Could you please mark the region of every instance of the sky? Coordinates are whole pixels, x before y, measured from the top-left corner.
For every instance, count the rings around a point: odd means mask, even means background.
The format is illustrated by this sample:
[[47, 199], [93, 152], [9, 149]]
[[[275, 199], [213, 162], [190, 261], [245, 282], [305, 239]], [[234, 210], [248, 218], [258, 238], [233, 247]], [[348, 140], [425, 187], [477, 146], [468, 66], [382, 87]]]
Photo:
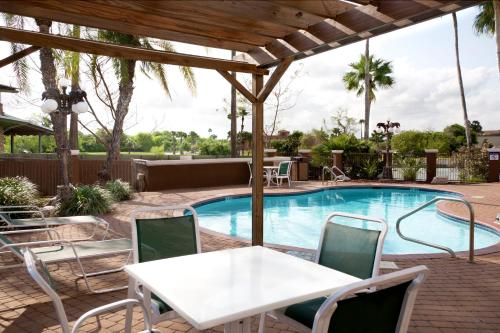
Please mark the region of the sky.
[[[370, 39], [370, 48], [375, 57], [391, 61], [393, 65], [395, 84], [393, 88], [378, 91], [371, 112], [372, 130], [377, 122], [388, 120], [400, 122], [402, 130], [440, 130], [452, 123], [463, 123], [454, 51], [453, 30], [451, 15], [439, 18]], [[230, 96], [230, 85], [214, 70], [194, 69], [197, 85], [195, 96], [189, 91], [177, 67], [167, 66], [168, 78], [171, 89], [171, 98], [167, 97], [157, 81], [149, 79], [137, 71], [134, 93], [125, 127], [127, 133], [148, 132], [156, 130], [195, 131], [204, 136], [209, 135], [209, 129], [220, 138], [226, 137], [230, 124], [223, 110], [224, 100]], [[345, 90], [342, 80], [343, 74], [349, 70], [348, 64], [357, 61], [365, 46], [364, 41], [294, 62], [282, 80], [286, 83], [297, 69], [301, 69], [301, 76], [291, 84], [292, 95], [297, 97], [293, 108], [280, 113], [278, 129], [307, 131], [321, 127], [324, 119], [329, 126], [331, 117], [339, 107], [347, 109], [350, 116], [360, 120], [364, 115], [364, 98]], [[500, 83], [497, 66], [495, 40], [491, 37], [474, 35], [472, 25], [477, 9], [472, 8], [458, 12], [459, 39], [462, 71], [470, 120], [479, 120], [486, 130], [500, 129]], [[33, 71], [30, 75], [30, 95], [1, 94], [6, 114], [31, 119], [40, 114], [41, 95], [43, 88], [39, 72]], [[175, 43], [176, 51], [227, 58], [231, 51], [203, 48], [179, 43]], [[88, 93], [92, 105], [103, 118], [109, 117], [105, 110], [93, 94], [91, 82], [84, 78], [81, 85]], [[11, 66], [0, 69], [0, 83], [16, 86], [15, 77]], [[7, 56], [11, 50], [8, 43], [0, 41], [0, 58]], [[84, 115], [80, 118], [91, 127], [95, 126], [90, 115]], [[251, 120], [249, 116], [245, 121], [245, 130], [251, 130]], [[38, 52], [29, 58], [33, 64], [38, 64]], [[269, 125], [272, 114], [266, 110], [266, 124]], [[239, 75], [241, 81], [248, 80], [249, 76]]]

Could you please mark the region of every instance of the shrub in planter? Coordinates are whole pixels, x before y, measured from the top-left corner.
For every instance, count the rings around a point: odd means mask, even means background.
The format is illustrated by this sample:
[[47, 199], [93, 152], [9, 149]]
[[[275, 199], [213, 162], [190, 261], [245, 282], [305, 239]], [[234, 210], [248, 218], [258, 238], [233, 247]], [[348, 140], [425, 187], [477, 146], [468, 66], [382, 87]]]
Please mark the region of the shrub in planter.
[[112, 198], [116, 201], [122, 201], [131, 199], [133, 191], [129, 183], [121, 180], [122, 179], [118, 179], [116, 180], [108, 181], [105, 186], [107, 190], [111, 193]]
[[104, 189], [97, 185], [83, 185], [74, 188], [71, 197], [66, 202], [62, 202], [59, 206], [59, 215], [63, 216], [86, 215], [96, 215], [110, 212], [113, 201], [111, 193], [108, 190]]
[[39, 197], [39, 193], [36, 185], [27, 178], [18, 176], [16, 177], [10, 177], [0, 178], [0, 205], [4, 206], [25, 205], [36, 205], [38, 201]]
[[412, 157], [407, 157], [405, 158], [401, 158], [399, 162], [400, 166], [402, 167], [403, 175], [403, 179], [406, 181], [416, 181], [417, 175], [419, 170], [424, 167], [424, 163], [418, 158]]

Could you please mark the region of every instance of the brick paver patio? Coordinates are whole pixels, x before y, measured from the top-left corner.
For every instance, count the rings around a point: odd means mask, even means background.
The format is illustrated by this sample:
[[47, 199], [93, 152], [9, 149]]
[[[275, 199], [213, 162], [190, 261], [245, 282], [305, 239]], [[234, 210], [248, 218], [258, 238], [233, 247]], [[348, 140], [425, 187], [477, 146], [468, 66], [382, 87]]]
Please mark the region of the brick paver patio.
[[[444, 255], [436, 258], [398, 257], [393, 261], [401, 268], [424, 264], [432, 270], [417, 299], [409, 332], [500, 332], [500, 250], [497, 246], [497, 252], [477, 256], [475, 264], [469, 264], [464, 257], [453, 259]], [[0, 271], [0, 332], [60, 332], [54, 309], [50, 300], [34, 283], [23, 268]], [[232, 187], [144, 193], [137, 194], [133, 200], [119, 204], [113, 213], [104, 217], [118, 233], [128, 237], [130, 233], [129, 215], [132, 210], [138, 207], [193, 202], [230, 194], [250, 193], [248, 187]], [[126, 291], [95, 295], [88, 294], [81, 280], [76, 283], [66, 263], [51, 267], [51, 275], [63, 300], [70, 321], [74, 321], [77, 317], [90, 309], [126, 297]], [[498, 229], [499, 225], [495, 223], [495, 217], [500, 211], [500, 184], [494, 184], [425, 186], [461, 192], [473, 203], [478, 220]], [[101, 316], [99, 322], [92, 318], [82, 329], [86, 332], [94, 332], [99, 329], [104, 332], [119, 332], [123, 330], [124, 318], [124, 310]], [[235, 247], [247, 246], [248, 243], [202, 231], [202, 251], [210, 251]], [[156, 325], [161, 332], [197, 332], [181, 318]], [[97, 277], [92, 280], [96, 287], [124, 284], [128, 281], [124, 272], [101, 277]], [[296, 332], [293, 328], [279, 322], [267, 320], [267, 332], [273, 333], [284, 332]], [[88, 261], [89, 265], [97, 267], [117, 267], [123, 258]], [[445, 204], [440, 208], [456, 215], [465, 215], [465, 211], [456, 204]], [[292, 191], [309, 190], [322, 186], [317, 181], [298, 184]], [[134, 317], [135, 326], [138, 330], [142, 328], [139, 314]], [[288, 188], [265, 190], [273, 193], [290, 191]], [[257, 328], [257, 317], [253, 324], [254, 332]], [[222, 331], [222, 327], [217, 327], [210, 331]]]

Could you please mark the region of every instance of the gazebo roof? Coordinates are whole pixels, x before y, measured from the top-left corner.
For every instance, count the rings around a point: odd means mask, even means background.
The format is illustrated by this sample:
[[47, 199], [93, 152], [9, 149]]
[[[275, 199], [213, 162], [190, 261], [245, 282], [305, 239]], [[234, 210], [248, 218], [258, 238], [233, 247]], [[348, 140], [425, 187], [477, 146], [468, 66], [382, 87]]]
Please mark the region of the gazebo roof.
[[475, 0], [314, 0], [224, 1], [215, 0], [192, 1], [153, 1], [147, 0], [129, 1], [119, 0], [113, 1], [95, 0], [77, 1], [51, 0], [41, 1], [32, 0], [28, 1], [2, 1], [0, 11], [8, 13], [47, 19], [55, 21], [204, 46], [240, 51], [234, 61], [112, 45], [84, 40], [0, 27], [0, 39], [44, 47], [59, 48], [82, 52], [135, 59], [143, 59], [152, 61], [227, 71], [233, 71], [267, 74], [263, 69], [276, 65], [286, 58], [300, 59], [447, 14], [483, 2]]
[[32, 135], [49, 135], [53, 134], [53, 130], [35, 123], [15, 117], [7, 115], [0, 115], [0, 125], [4, 130], [4, 135], [19, 135], [23, 136]]

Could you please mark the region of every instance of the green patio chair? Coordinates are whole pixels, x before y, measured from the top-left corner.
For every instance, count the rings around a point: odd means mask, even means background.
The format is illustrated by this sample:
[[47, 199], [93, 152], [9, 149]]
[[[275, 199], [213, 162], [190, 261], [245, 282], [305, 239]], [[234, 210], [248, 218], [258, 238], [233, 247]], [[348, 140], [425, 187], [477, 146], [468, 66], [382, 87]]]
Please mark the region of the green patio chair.
[[[378, 275], [381, 261], [383, 245], [388, 229], [386, 221], [382, 218], [377, 218], [340, 212], [334, 212], [327, 217], [322, 230], [318, 247], [315, 259], [316, 263], [345, 273], [363, 279], [374, 277]], [[361, 221], [378, 223], [381, 227], [380, 230], [365, 228], [358, 226], [345, 225], [353, 221]], [[344, 224], [335, 223], [334, 220], [339, 217], [343, 218]]]
[[[101, 293], [125, 289], [128, 287], [124, 286], [100, 289], [94, 289], [89, 278], [93, 277], [122, 271], [125, 264], [129, 261], [131, 254], [131, 241], [125, 238], [117, 239], [99, 240], [91, 241], [87, 240], [81, 241], [70, 241], [62, 239], [55, 229], [51, 228], [42, 228], [44, 229], [22, 230], [0, 232], [0, 252], [4, 253], [8, 252], [21, 261], [24, 261], [24, 256], [22, 252], [22, 248], [30, 248], [32, 252], [44, 267], [50, 264], [58, 264], [64, 262], [68, 262], [72, 273], [79, 279], [83, 279], [86, 286], [91, 293]], [[117, 268], [94, 271], [88, 271], [84, 266], [82, 260], [116, 256], [117, 255], [126, 255], [124, 262]], [[8, 237], [26, 234], [32, 235], [37, 233], [46, 233], [50, 235], [51, 240], [17, 242]], [[22, 264], [2, 265], [0, 269], [4, 269], [18, 267], [24, 265]], [[71, 262], [76, 262], [79, 272], [75, 271]]]
[[292, 161], [283, 161], [279, 163], [278, 170], [274, 173], [272, 178], [276, 180], [276, 183], [280, 186], [281, 186], [284, 179], [286, 179], [288, 183], [289, 188], [292, 184], [291, 179], [291, 173]]
[[39, 271], [37, 267], [37, 256], [31, 252], [30, 248], [23, 248], [20, 250], [23, 255], [23, 259], [29, 274], [42, 290], [49, 296], [53, 303], [57, 317], [60, 323], [62, 332], [65, 333], [76, 333], [89, 317], [96, 317], [106, 312], [110, 312], [120, 308], [123, 308], [129, 305], [139, 305], [144, 315], [144, 332], [153, 332], [151, 322], [147, 311], [142, 303], [135, 299], [127, 299], [118, 301], [98, 307], [87, 312], [78, 318], [71, 329], [67, 317], [63, 304], [60, 297], [53, 288], [50, 278], [47, 274], [46, 270]]
[[[195, 211], [191, 206], [183, 205], [177, 206], [169, 206], [137, 209], [132, 214], [132, 227], [133, 257], [134, 263], [138, 263], [200, 253], [201, 249], [197, 215]], [[144, 303], [147, 309], [150, 309], [150, 314], [153, 324], [174, 318], [178, 316], [174, 310], [154, 294], [149, 292], [145, 293], [138, 284], [135, 289], [136, 294]], [[131, 298], [135, 295], [128, 295]]]
[[[103, 228], [103, 234], [102, 239], [105, 239], [109, 231], [109, 223], [98, 217], [89, 215], [61, 217], [46, 217], [42, 210], [39, 207], [30, 205], [24, 205], [22, 206], [0, 206], [0, 222], [3, 222], [4, 228], [15, 229], [30, 229], [43, 227], [45, 228], [69, 225], [74, 226], [88, 224], [93, 225], [93, 232], [85, 239], [93, 239], [99, 227]], [[28, 218], [16, 218], [15, 215], [32, 215]]]
[[[390, 332], [403, 333], [407, 331], [418, 290], [424, 281], [428, 270], [424, 265], [411, 268], [371, 278], [351, 284], [340, 289], [327, 298], [323, 297], [300, 303], [287, 307], [282, 314], [278, 314], [278, 318], [301, 329], [315, 333], [386, 333]], [[370, 292], [363, 292], [370, 289]]]

